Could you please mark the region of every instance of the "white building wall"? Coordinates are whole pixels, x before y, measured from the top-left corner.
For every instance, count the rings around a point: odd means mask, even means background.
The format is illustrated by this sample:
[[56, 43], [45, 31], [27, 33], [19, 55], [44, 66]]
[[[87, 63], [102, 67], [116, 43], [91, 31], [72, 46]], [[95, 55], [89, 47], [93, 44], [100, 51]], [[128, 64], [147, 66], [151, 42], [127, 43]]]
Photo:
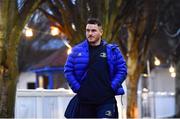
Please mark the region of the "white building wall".
[[152, 84], [151, 82], [150, 88], [152, 91], [159, 92], [175, 92], [175, 79], [172, 77], [171, 76], [168, 68], [161, 68], [159, 67], [155, 69], [151, 72], [151, 76]]
[[17, 88], [18, 89], [27, 89], [27, 83], [34, 83], [36, 80], [36, 74], [33, 72], [24, 72], [20, 73], [20, 75], [18, 79]]
[[[174, 116], [175, 112], [175, 79], [171, 77], [169, 72], [168, 68], [156, 67], [158, 68], [153, 69], [151, 72], [150, 78], [143, 78], [145, 79], [140, 78], [139, 82], [138, 91], [138, 109], [140, 113], [139, 112], [139, 117], [142, 117], [142, 115], [151, 115], [151, 117], [156, 118], [166, 117], [170, 117]], [[148, 86], [148, 91], [147, 95], [142, 93], [142, 80], [147, 80]], [[147, 114], [148, 113], [150, 114]]]

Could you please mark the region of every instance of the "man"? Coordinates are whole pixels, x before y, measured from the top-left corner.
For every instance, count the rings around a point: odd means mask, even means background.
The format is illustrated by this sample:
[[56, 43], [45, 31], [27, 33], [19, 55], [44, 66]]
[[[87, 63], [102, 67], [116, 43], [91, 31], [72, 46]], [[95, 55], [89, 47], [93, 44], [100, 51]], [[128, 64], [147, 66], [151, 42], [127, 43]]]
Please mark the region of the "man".
[[103, 32], [101, 24], [99, 20], [95, 18], [91, 18], [87, 20], [86, 31], [86, 35], [87, 39], [86, 39], [81, 43], [77, 45], [72, 49], [72, 53], [68, 57], [64, 69], [65, 76], [72, 90], [76, 93], [80, 103], [78, 112], [76, 117], [83, 118], [118, 118], [118, 113], [115, 95], [123, 95], [124, 91], [121, 85], [126, 78], [127, 72], [126, 64], [119, 49], [116, 45], [111, 44], [107, 44], [104, 40], [101, 39]]

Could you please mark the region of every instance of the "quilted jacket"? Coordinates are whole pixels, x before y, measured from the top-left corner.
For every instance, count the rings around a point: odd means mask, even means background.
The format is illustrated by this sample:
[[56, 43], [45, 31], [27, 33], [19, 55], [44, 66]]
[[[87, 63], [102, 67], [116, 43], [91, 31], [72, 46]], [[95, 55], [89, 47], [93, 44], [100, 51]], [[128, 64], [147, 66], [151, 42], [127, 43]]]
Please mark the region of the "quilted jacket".
[[[80, 83], [84, 78], [87, 72], [89, 60], [89, 45], [87, 39], [81, 43], [72, 48], [72, 52], [69, 55], [65, 64], [64, 69], [64, 73], [67, 80], [69, 84], [73, 91], [73, 92], [77, 93], [81, 85]], [[103, 45], [106, 45], [107, 55], [107, 60], [109, 67], [110, 74], [111, 86], [115, 93], [115, 95], [122, 95], [124, 94], [124, 90], [121, 84], [122, 84], [125, 79], [126, 79], [127, 71], [126, 63], [117, 45], [113, 44], [107, 44], [103, 39]]]

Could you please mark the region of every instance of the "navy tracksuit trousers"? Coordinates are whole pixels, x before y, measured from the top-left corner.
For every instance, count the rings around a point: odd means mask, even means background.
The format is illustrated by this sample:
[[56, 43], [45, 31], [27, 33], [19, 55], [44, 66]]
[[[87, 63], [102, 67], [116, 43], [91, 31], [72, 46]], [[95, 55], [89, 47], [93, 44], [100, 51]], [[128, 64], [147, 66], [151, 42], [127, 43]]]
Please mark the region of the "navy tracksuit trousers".
[[98, 104], [86, 104], [80, 103], [78, 112], [77, 117], [84, 118], [118, 118], [118, 110], [116, 102], [114, 103], [110, 103], [104, 102], [106, 103]]

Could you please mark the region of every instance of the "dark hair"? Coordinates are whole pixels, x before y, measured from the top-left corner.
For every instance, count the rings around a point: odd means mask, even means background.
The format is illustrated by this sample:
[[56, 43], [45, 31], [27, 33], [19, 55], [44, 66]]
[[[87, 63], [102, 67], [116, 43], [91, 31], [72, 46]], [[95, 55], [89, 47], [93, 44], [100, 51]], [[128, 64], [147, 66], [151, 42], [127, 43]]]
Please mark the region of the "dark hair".
[[99, 19], [97, 18], [88, 18], [87, 23], [88, 24], [97, 24], [98, 26], [102, 26], [102, 25]]

